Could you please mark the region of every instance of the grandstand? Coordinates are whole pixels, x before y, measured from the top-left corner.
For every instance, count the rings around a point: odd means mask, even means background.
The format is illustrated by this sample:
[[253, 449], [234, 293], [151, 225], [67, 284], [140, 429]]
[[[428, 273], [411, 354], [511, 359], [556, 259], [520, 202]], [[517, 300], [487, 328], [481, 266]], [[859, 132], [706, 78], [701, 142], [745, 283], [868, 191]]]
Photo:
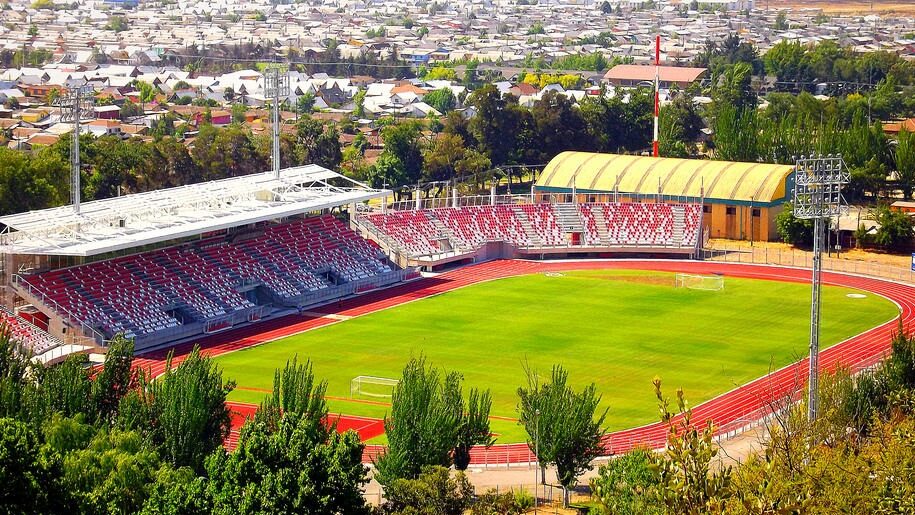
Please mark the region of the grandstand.
[[[40, 356], [54, 349], [53, 358], [63, 357], [62, 349], [90, 349], [101, 345], [119, 333], [134, 339], [138, 351], [162, 347], [397, 284], [419, 276], [414, 267], [433, 267], [456, 261], [517, 257], [635, 255], [694, 256], [703, 242], [702, 203], [657, 202], [531, 203], [532, 196], [452, 197], [450, 205], [423, 209], [415, 203], [391, 206], [383, 200], [380, 212], [364, 213], [355, 207], [391, 192], [376, 190], [320, 167], [311, 165], [283, 170], [280, 176], [264, 173], [84, 203], [79, 214], [67, 207], [0, 217], [0, 306], [16, 337]], [[17, 313], [27, 313], [45, 329], [40, 331]]]
[[[138, 351], [163, 346], [409, 280], [419, 274], [393, 264], [377, 245], [360, 237], [349, 225], [331, 214], [332, 210], [377, 198], [386, 194], [316, 165], [283, 170], [279, 178], [265, 173], [84, 203], [79, 214], [67, 207], [0, 217], [0, 301], [3, 319], [13, 330], [13, 335], [39, 355], [68, 344], [80, 344], [80, 349], [102, 346], [117, 333], [134, 338]], [[24, 309], [36, 309], [46, 321], [47, 331], [39, 330], [15, 313]]]
[[634, 203], [532, 203], [529, 196], [493, 197], [488, 205], [476, 205], [397, 210], [357, 216], [356, 223], [363, 233], [391, 252], [400, 264], [432, 267], [458, 260], [547, 255], [556, 256], [577, 254], [658, 254], [694, 256], [703, 242], [702, 233], [702, 207], [700, 203], [674, 203], [656, 202]]

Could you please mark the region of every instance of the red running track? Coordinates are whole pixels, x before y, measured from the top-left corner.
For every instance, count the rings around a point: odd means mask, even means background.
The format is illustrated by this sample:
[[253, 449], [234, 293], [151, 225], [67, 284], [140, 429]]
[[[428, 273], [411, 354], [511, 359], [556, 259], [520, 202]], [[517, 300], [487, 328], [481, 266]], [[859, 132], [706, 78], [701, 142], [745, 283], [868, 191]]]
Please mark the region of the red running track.
[[[500, 260], [470, 266], [450, 271], [433, 278], [427, 278], [318, 308], [312, 312], [350, 316], [358, 316], [487, 280], [526, 274], [591, 269], [637, 269], [704, 274], [719, 273], [733, 277], [799, 282], [809, 282], [810, 270], [781, 267], [712, 262], [649, 260], [572, 261], [551, 262]], [[694, 421], [713, 420], [720, 435], [738, 429], [766, 415], [771, 402], [789, 395], [798, 395], [807, 378], [807, 358], [705, 402], [693, 408]], [[201, 339], [202, 354], [213, 356], [256, 345], [333, 323], [333, 319], [311, 316], [291, 315]], [[895, 319], [824, 350], [820, 355], [821, 368], [827, 371], [842, 363], [856, 371], [874, 364], [888, 352], [892, 335], [898, 325]], [[872, 278], [825, 272], [822, 277], [824, 284], [852, 287], [883, 296], [900, 306], [902, 323], [909, 329], [915, 319], [915, 287]], [[637, 446], [664, 447], [667, 431], [660, 423], [610, 433], [605, 440], [608, 453], [620, 453]], [[488, 449], [474, 448], [471, 454], [471, 464], [529, 463], [534, 458], [526, 443], [497, 445]], [[139, 356], [134, 362], [156, 376], [165, 370], [166, 350]], [[179, 363], [191, 349], [191, 344], [174, 347], [174, 364]], [[364, 460], [370, 460], [384, 450], [381, 445], [366, 446]]]

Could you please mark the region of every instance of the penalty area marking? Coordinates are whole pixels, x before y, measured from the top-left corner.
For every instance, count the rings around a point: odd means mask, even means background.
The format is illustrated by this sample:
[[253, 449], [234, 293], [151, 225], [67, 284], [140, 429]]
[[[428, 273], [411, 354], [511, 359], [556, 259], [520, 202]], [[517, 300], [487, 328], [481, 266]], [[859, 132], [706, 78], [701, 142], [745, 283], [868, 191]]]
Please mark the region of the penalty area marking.
[[857, 293], [850, 293], [846, 295], [848, 298], [859, 299], [863, 299], [867, 297], [866, 295]]

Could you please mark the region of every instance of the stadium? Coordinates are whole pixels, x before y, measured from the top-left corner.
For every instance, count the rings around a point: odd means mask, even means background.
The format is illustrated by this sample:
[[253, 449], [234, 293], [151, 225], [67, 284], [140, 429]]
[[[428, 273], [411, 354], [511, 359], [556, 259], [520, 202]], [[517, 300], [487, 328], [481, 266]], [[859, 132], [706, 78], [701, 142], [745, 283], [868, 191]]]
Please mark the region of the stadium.
[[[408, 358], [423, 353], [436, 365], [463, 373], [471, 385], [493, 388], [495, 447], [473, 450], [473, 464], [533, 461], [512, 412], [523, 361], [542, 369], [560, 361], [584, 382], [596, 381], [611, 412], [607, 454], [641, 445], [662, 446], [667, 430], [655, 422], [650, 380], [656, 374], [695, 393], [696, 417], [713, 420], [722, 436], [737, 432], [765, 417], [769, 400], [794, 392], [804, 382], [810, 271], [799, 269], [700, 261], [707, 239], [719, 233], [768, 240], [774, 218], [793, 189], [792, 167], [564, 153], [549, 163], [529, 195], [458, 196], [390, 202], [391, 191], [376, 189], [314, 165], [84, 203], [78, 213], [66, 207], [0, 217], [0, 317], [41, 362], [54, 363], [75, 352], [104, 354], [106, 342], [119, 333], [134, 340], [140, 366], [161, 374], [169, 351], [179, 360], [197, 343], [239, 384], [232, 398], [239, 425], [268, 391], [273, 371], [295, 355], [313, 360], [318, 375], [329, 379], [328, 399], [340, 429], [355, 428], [368, 443], [366, 460], [382, 450], [386, 401], [399, 369]], [[915, 293], [911, 287], [871, 278], [825, 273], [822, 367], [868, 367], [884, 354], [897, 318], [911, 322]]]

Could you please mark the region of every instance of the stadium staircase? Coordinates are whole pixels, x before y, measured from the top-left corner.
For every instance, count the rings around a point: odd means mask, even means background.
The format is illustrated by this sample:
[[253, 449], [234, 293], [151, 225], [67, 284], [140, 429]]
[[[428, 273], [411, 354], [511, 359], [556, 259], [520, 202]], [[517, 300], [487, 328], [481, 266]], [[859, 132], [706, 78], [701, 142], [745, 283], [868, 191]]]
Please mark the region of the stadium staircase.
[[671, 231], [671, 235], [674, 242], [684, 242], [685, 214], [685, 206], [675, 205], [671, 207], [673, 218], [673, 225]]
[[584, 233], [584, 226], [576, 204], [563, 203], [565, 204], [555, 204], [555, 209], [557, 216], [559, 226], [564, 233]]
[[533, 227], [530, 219], [521, 206], [516, 205], [512, 207], [512, 209], [531, 242], [531, 246], [536, 247], [543, 246], [543, 243], [536, 231]]

